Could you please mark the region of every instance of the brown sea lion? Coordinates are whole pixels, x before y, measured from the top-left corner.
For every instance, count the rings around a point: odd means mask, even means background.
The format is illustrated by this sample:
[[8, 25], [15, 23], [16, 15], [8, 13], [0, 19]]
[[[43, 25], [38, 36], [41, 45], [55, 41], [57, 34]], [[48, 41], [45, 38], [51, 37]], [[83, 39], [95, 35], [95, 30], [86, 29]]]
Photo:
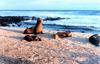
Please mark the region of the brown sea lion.
[[42, 24], [42, 20], [43, 19], [39, 18], [37, 20], [36, 26], [34, 28], [34, 34], [40, 34], [41, 33], [42, 34], [43, 33]]
[[34, 32], [33, 28], [31, 27], [32, 28], [27, 28], [24, 30], [24, 34], [33, 34]]
[[71, 37], [72, 35], [70, 31], [66, 32], [57, 32], [57, 35], [61, 38], [67, 37]]
[[66, 32], [58, 32], [52, 36], [54, 37], [52, 38], [56, 39], [68, 37], [71, 37], [72, 35], [70, 31]]
[[37, 22], [35, 26], [36, 27], [27, 28], [24, 30], [24, 34], [42, 34], [43, 33], [42, 24], [42, 20], [43, 19], [39, 18], [38, 17]]
[[58, 35], [57, 34], [53, 34], [53, 38], [56, 39], [60, 39]]

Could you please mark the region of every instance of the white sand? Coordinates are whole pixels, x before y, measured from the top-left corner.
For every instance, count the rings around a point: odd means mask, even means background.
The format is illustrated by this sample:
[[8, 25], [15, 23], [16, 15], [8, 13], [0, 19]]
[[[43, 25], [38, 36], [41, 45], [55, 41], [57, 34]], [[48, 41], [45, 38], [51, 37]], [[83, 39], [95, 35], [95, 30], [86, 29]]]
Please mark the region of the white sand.
[[95, 47], [91, 44], [88, 41], [89, 36], [90, 36], [93, 34], [81, 33], [72, 32], [72, 35], [74, 36], [70, 37], [61, 39], [57, 39], [57, 40], [52, 38], [52, 34], [56, 33], [58, 31], [44, 30], [44, 34], [40, 34], [37, 36], [41, 37], [42, 41], [36, 41], [28, 42], [24, 40], [23, 39], [24, 35], [25, 36], [23, 33], [24, 29], [2, 27], [0, 27], [0, 64], [100, 64], [100, 49], [99, 47]]

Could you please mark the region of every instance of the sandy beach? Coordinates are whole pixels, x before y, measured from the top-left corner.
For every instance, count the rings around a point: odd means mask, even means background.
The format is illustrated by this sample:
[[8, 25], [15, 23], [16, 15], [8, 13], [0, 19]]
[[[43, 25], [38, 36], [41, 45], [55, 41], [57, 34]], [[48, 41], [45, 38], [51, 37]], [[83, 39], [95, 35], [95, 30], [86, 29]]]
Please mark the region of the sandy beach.
[[47, 30], [45, 29], [43, 30], [44, 34], [39, 34], [38, 37], [39, 37], [43, 40], [41, 41], [34, 41], [28, 42], [23, 39], [25, 35], [26, 34], [23, 34], [24, 29], [22, 28], [18, 28], [4, 27], [0, 27], [0, 64], [100, 64], [100, 47], [96, 47], [93, 45], [89, 43], [88, 38], [93, 34], [89, 33], [84, 33], [76, 32], [72, 32], [72, 37], [68, 37], [61, 39], [53, 39], [52, 36], [54, 34], [58, 32], [59, 31], [53, 30]]

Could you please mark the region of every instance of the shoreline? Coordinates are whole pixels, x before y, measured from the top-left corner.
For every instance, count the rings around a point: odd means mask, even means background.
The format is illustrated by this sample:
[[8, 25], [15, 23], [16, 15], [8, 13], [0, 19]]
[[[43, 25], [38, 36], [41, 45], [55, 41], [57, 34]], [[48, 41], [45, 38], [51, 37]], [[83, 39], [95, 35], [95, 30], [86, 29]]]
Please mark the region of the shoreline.
[[[84, 33], [88, 33], [99, 34], [100, 32], [100, 30], [97, 30], [98, 28], [91, 26], [68, 26], [70, 25], [67, 26], [63, 25], [49, 24], [43, 24], [43, 28], [46, 29], [51, 30], [64, 31], [78, 32]], [[15, 26], [17, 25], [13, 26], [6, 26], [6, 27], [19, 28], [27, 28], [28, 26], [28, 28], [32, 26], [35, 26], [35, 23], [31, 24], [33, 23], [25, 23], [27, 22], [24, 23], [20, 26]], [[9, 24], [12, 25], [14, 24]], [[52, 21], [51, 20], [51, 22], [52, 22]], [[52, 27], [51, 28], [51, 26], [52, 26]]]
[[[88, 64], [90, 63], [95, 64], [95, 63], [99, 64], [100, 62], [100, 50], [99, 46], [98, 48], [89, 43], [88, 40], [89, 36], [93, 35], [90, 33], [84, 33], [76, 32], [72, 32], [72, 37], [68, 37], [61, 39], [54, 39], [52, 38], [52, 34], [57, 33], [55, 32], [59, 32], [55, 30], [47, 30], [45, 29], [43, 30], [44, 34], [39, 34], [38, 36], [43, 40], [41, 41], [36, 41], [28, 42], [24, 40], [23, 41], [23, 36], [24, 38], [25, 34], [23, 34], [24, 29], [22, 28], [15, 28], [15, 29], [4, 27], [0, 27], [0, 61], [5, 62], [5, 63], [8, 62], [8, 64], [14, 64], [12, 63], [16, 64], [16, 62], [21, 63], [23, 63], [28, 64], [29, 61], [29, 64], [39, 64], [39, 63], [42, 64], [65, 64], [63, 63], [72, 64], [80, 64], [80, 63], [84, 64]], [[7, 59], [6, 60], [6, 61], [3, 60]]]
[[[95, 33], [99, 34], [100, 32], [99, 25], [95, 26], [97, 25], [92, 24], [89, 22], [91, 25], [88, 25], [88, 22], [86, 23], [83, 18], [83, 21], [82, 21], [78, 22], [80, 18], [77, 19], [77, 18], [74, 20], [74, 18], [69, 17], [71, 16], [67, 17], [59, 17], [61, 16], [54, 17], [50, 16], [52, 17], [47, 16], [43, 18], [42, 18], [44, 22], [43, 21], [44, 28], [58, 30], [66, 30], [64, 31], [69, 30], [73, 32], [82, 32], [89, 33], [90, 32], [95, 34]], [[25, 29], [27, 25], [27, 27], [32, 25], [35, 24], [36, 20], [38, 17], [36, 16], [0, 16], [1, 19], [0, 20], [1, 20], [0, 25], [1, 26], [5, 26], [20, 27], [25, 27]], [[75, 20], [75, 24], [72, 23], [74, 23], [73, 20], [74, 22]], [[80, 23], [82, 22], [82, 24]], [[52, 25], [52, 29], [51, 27]]]

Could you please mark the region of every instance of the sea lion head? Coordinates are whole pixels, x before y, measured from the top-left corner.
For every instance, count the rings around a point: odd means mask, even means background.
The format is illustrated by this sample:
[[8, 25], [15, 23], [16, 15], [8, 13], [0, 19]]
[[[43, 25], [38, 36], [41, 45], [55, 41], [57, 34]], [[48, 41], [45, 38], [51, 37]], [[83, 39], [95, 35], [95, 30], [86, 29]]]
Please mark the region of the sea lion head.
[[37, 18], [37, 24], [41, 22], [42, 22], [42, 18]]

